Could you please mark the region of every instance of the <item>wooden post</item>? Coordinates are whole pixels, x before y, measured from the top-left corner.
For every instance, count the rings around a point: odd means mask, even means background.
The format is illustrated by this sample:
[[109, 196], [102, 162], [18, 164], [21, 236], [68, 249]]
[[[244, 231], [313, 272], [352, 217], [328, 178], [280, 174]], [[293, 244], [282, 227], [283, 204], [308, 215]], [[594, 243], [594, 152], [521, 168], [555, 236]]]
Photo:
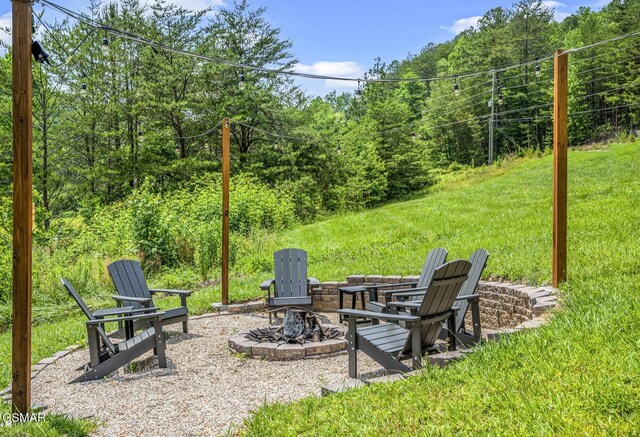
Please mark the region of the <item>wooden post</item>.
[[31, 312], [32, 270], [32, 101], [31, 26], [32, 8], [30, 0], [12, 0], [12, 53], [13, 97], [13, 275], [12, 384], [12, 407], [14, 412], [25, 413], [30, 409], [31, 397]]
[[566, 280], [567, 260], [567, 166], [568, 130], [568, 118], [567, 114], [568, 102], [568, 53], [563, 51], [556, 51], [554, 63], [554, 122], [553, 145], [553, 247], [552, 285], [556, 287]]
[[229, 184], [230, 162], [230, 120], [227, 116], [223, 121], [222, 136], [222, 218], [222, 305], [229, 305], [228, 271], [229, 255]]
[[495, 120], [495, 106], [497, 79], [497, 74], [494, 69], [492, 72], [492, 83], [491, 98], [490, 103], [491, 115], [489, 121], [489, 136], [488, 159], [488, 164], [490, 165], [494, 162], [495, 156], [495, 138], [494, 134]]

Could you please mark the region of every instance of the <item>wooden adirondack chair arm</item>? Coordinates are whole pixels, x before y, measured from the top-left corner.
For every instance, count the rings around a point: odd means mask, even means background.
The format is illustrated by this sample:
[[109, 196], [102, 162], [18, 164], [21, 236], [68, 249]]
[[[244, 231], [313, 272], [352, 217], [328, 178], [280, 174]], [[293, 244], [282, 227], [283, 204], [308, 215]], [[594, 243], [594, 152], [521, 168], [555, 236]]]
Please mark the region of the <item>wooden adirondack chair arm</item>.
[[397, 314], [381, 313], [370, 311], [350, 309], [339, 309], [338, 313], [352, 317], [367, 318], [382, 320], [397, 321], [413, 322], [417, 322], [422, 319], [418, 316], [414, 316], [402, 314]]
[[386, 303], [388, 307], [405, 308], [419, 308], [421, 302], [411, 301], [394, 301]]
[[116, 315], [128, 314], [135, 310], [133, 306], [123, 306], [125, 307], [107, 308], [103, 308], [97, 310], [92, 313], [94, 317], [98, 318]]
[[415, 287], [416, 284], [417, 286], [417, 281], [411, 281], [413, 282], [409, 282], [390, 284], [372, 284], [367, 285], [367, 284], [360, 285], [364, 288], [369, 290], [370, 289], [375, 289], [387, 292], [383, 290], [387, 288], [400, 287]]
[[396, 298], [401, 300], [413, 297], [422, 296], [425, 294], [425, 291], [417, 291], [412, 292], [405, 292], [399, 293], [392, 295]]
[[[115, 315], [119, 315], [123, 314], [130, 315], [142, 313], [153, 312], [161, 310], [161, 308], [157, 307], [148, 307], [140, 309], [134, 309], [130, 306], [126, 307], [122, 307], [114, 308], [107, 309], [110, 311], [103, 311], [99, 310], [92, 314], [97, 318], [102, 318], [108, 316]], [[110, 321], [110, 319], [105, 319], [105, 321]]]
[[177, 295], [184, 296], [189, 296], [194, 292], [190, 290], [186, 290], [164, 289], [149, 289], [150, 293], [154, 294], [155, 293], [161, 293]]
[[456, 297], [456, 301], [463, 300], [475, 300], [480, 298], [480, 295], [478, 294], [474, 294], [470, 295], [460, 296]]
[[115, 295], [110, 296], [115, 300], [118, 301], [131, 302], [135, 302], [144, 304], [147, 303], [147, 304], [151, 302], [152, 300], [151, 298], [133, 297]]
[[89, 327], [91, 326], [104, 324], [106, 322], [113, 322], [130, 321], [144, 319], [155, 319], [159, 320], [162, 315], [166, 314], [163, 312], [153, 312], [155, 313], [141, 314], [129, 316], [125, 316], [107, 319], [102, 319], [90, 320], [86, 321], [86, 325]]
[[264, 290], [268, 290], [275, 282], [275, 279], [269, 279], [260, 284], [260, 289]]
[[406, 289], [391, 290], [387, 290], [383, 291], [383, 293], [391, 295], [395, 297], [407, 295], [408, 296], [412, 296], [424, 294], [428, 289], [428, 287], [418, 287], [414, 288]]

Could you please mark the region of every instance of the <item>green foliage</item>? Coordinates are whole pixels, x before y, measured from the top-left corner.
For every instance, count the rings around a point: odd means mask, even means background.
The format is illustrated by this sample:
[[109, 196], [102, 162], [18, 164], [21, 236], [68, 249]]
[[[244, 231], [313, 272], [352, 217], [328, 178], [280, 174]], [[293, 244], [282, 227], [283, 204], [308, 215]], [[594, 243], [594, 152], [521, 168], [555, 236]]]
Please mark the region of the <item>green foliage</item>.
[[[315, 435], [477, 435], [524, 435], [631, 435], [640, 427], [640, 351], [637, 334], [640, 309], [640, 231], [630, 224], [640, 221], [640, 187], [636, 176], [640, 171], [640, 149], [637, 143], [616, 145], [601, 153], [569, 152], [569, 174], [572, 180], [569, 198], [569, 280], [562, 288], [562, 307], [547, 326], [533, 331], [520, 333], [483, 345], [460, 362], [444, 369], [429, 366], [421, 375], [396, 383], [370, 386], [323, 398], [311, 397], [295, 402], [265, 404], [252, 415], [243, 430], [245, 435], [302, 434], [311, 429]], [[508, 161], [500, 168], [474, 169], [448, 177], [439, 191], [420, 199], [337, 218], [288, 231], [265, 247], [265, 251], [288, 245], [305, 247], [313, 256], [310, 271], [322, 280], [340, 280], [349, 274], [416, 274], [428, 249], [439, 246], [447, 247], [451, 259], [465, 258], [478, 247], [486, 247], [491, 255], [485, 273], [491, 279], [505, 278], [535, 285], [548, 284], [551, 277], [551, 156]], [[479, 412], [472, 420], [460, 411]]]
[[12, 203], [9, 198], [0, 195], [0, 303], [9, 302], [12, 288], [12, 228]]
[[[85, 44], [79, 44], [87, 35], [84, 26], [70, 21], [50, 25], [42, 40], [54, 59], [67, 59], [67, 47], [77, 47], [72, 65], [34, 66], [34, 181], [41, 200], [44, 230], [49, 230], [52, 218], [77, 210], [90, 223], [103, 206], [125, 202], [146, 178], [153, 177], [152, 192], [164, 194], [219, 170], [220, 131], [210, 125], [223, 113], [231, 116], [233, 174], [246, 173], [269, 185], [286, 190], [295, 204], [297, 218], [307, 221], [339, 211], [366, 208], [432, 186], [434, 171], [455, 163], [480, 167], [488, 160], [488, 124], [491, 74], [436, 81], [380, 84], [363, 82], [363, 100], [334, 92], [322, 99], [305, 96], [288, 77], [193, 60], [117, 37], [110, 40], [108, 56], [94, 52], [104, 35], [90, 34]], [[419, 53], [400, 62], [376, 59], [366, 77], [408, 78], [456, 75], [545, 59], [556, 47], [579, 47], [636, 30], [638, 2], [614, 1], [597, 13], [585, 6], [559, 24], [553, 20], [553, 11], [542, 0], [522, 0], [508, 8], [498, 7], [487, 11], [476, 26], [441, 44], [427, 44]], [[267, 19], [267, 8], [252, 8], [247, 0], [234, 1], [210, 15], [207, 10], [191, 11], [171, 3], [130, 0], [116, 7], [106, 2], [91, 3], [90, 12], [99, 21], [174, 47], [236, 62], [278, 69], [290, 69], [297, 63], [291, 51], [293, 46]], [[570, 144], [577, 145], [636, 130], [639, 120], [637, 91], [640, 51], [631, 37], [603, 47], [596, 47], [571, 55], [570, 82]], [[539, 77], [533, 64], [497, 72], [495, 83], [504, 103], [496, 108], [495, 139], [498, 157], [533, 149], [542, 151], [551, 145], [551, 61], [543, 60]], [[10, 52], [0, 59], [0, 146], [0, 182], [10, 179], [10, 66]], [[193, 238], [177, 238], [175, 249], [157, 241], [144, 250], [160, 250], [149, 263], [193, 263], [197, 252]], [[243, 213], [236, 224], [245, 235], [252, 219]], [[85, 98], [77, 95], [82, 83], [89, 84]], [[238, 89], [239, 75], [244, 74], [246, 87]], [[460, 96], [453, 96], [453, 83], [458, 83]], [[8, 187], [0, 184], [0, 195], [8, 195]], [[67, 68], [89, 75], [68, 74]]]
[[[77, 419], [61, 414], [46, 414], [42, 421], [34, 421], [19, 423], [13, 423], [9, 426], [4, 425], [1, 432], [3, 436], [10, 437], [23, 437], [27, 436], [34, 437], [82, 437], [87, 436], [97, 428], [97, 421], [93, 419]], [[11, 409], [9, 404], [4, 402], [0, 402], [0, 417], [11, 413]], [[39, 413], [33, 413], [35, 417]]]
[[144, 266], [148, 269], [153, 270], [165, 265], [170, 267], [176, 264], [177, 258], [175, 238], [171, 231], [168, 219], [161, 208], [161, 200], [160, 196], [152, 192], [151, 184], [148, 179], [134, 194], [129, 201], [134, 239]]

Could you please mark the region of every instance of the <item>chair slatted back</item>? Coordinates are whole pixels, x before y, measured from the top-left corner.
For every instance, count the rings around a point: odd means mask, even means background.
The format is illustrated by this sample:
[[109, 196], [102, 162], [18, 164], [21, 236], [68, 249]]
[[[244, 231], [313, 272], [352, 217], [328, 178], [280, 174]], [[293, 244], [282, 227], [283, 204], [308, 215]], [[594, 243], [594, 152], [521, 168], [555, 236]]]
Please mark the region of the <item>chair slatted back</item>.
[[446, 249], [442, 248], [434, 248], [428, 253], [422, 269], [421, 274], [418, 280], [416, 287], [419, 288], [424, 287], [428, 287], [431, 282], [436, 269], [441, 265], [445, 264], [448, 253]]
[[307, 278], [307, 252], [301, 249], [287, 248], [274, 252], [275, 281], [275, 297], [279, 298], [294, 297], [303, 297], [307, 296], [308, 287]]
[[[119, 260], [112, 263], [108, 266], [109, 273], [114, 283], [117, 293], [122, 296], [145, 298], [151, 298], [151, 294], [145, 279], [143, 271], [139, 262], [132, 260]], [[133, 302], [127, 302], [127, 305], [133, 306], [136, 310], [144, 307], [141, 303]]]
[[[470, 261], [472, 265], [467, 281], [463, 284], [458, 296], [465, 296], [474, 294], [477, 288], [488, 259], [489, 253], [484, 249], [479, 249], [471, 254]], [[460, 309], [456, 322], [456, 332], [458, 332], [463, 325], [464, 321], [464, 317], [467, 311], [469, 303], [466, 299], [458, 302]]]
[[[425, 318], [445, 313], [451, 310], [461, 288], [463, 284], [468, 278], [468, 274], [471, 268], [471, 262], [464, 260], [459, 260], [450, 262], [439, 267], [435, 270], [432, 280], [423, 298], [420, 306], [417, 312], [418, 316]], [[437, 323], [424, 319], [421, 323], [421, 338], [423, 347], [429, 347], [433, 345], [439, 336], [442, 326], [441, 322]], [[411, 336], [409, 336], [404, 347], [405, 352], [410, 351], [412, 346], [411, 341]]]
[[[70, 282], [64, 278], [61, 278], [61, 283], [67, 290], [69, 294], [75, 301], [84, 313], [86, 317], [90, 320], [97, 320], [93, 314], [77, 292]], [[113, 355], [115, 355], [116, 351], [115, 347], [111, 341], [106, 334], [102, 327], [98, 326], [97, 330], [104, 343], [110, 350]]]

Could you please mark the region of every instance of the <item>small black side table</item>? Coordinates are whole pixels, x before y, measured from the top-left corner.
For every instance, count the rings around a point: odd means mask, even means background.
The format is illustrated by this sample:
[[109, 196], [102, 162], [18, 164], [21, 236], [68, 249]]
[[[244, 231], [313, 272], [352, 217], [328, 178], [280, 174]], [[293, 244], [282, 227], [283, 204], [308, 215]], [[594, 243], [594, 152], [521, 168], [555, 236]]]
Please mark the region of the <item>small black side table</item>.
[[[345, 287], [339, 287], [339, 309], [344, 309], [344, 294], [348, 294], [351, 295], [351, 309], [355, 309], [358, 295], [360, 293], [361, 304], [362, 310], [365, 310], [365, 297], [364, 293], [368, 290], [363, 286], [349, 286]], [[342, 322], [348, 317], [341, 314], [339, 316], [339, 321]]]

